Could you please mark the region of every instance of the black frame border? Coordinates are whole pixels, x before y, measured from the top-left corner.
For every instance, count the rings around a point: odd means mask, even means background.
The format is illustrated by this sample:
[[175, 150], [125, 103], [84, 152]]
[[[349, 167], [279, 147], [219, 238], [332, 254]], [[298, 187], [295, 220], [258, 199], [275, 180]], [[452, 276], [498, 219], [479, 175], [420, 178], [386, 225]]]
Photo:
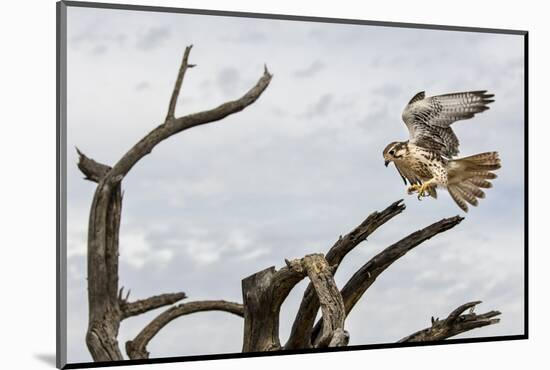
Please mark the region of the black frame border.
[[[468, 343], [477, 343], [522, 340], [529, 339], [529, 256], [528, 252], [529, 238], [529, 125], [528, 121], [529, 95], [529, 63], [528, 30], [503, 29], [414, 23], [392, 22], [352, 19], [261, 13], [139, 5], [73, 1], [58, 1], [56, 5], [56, 45], [57, 49], [56, 74], [56, 128], [57, 132], [56, 149], [56, 194], [57, 198], [56, 209], [56, 303], [56, 368], [63, 369], [90, 368], [135, 365], [214, 360], [256, 357], [281, 356], [300, 354], [325, 353], [374, 349], [400, 348]], [[246, 18], [252, 18], [375, 26], [450, 31], [520, 35], [524, 37], [524, 211], [524, 334], [501, 336], [455, 339], [448, 339], [444, 341], [415, 343], [388, 343], [357, 345], [335, 348], [291, 350], [271, 352], [226, 353], [202, 355], [164, 357], [142, 360], [131, 360], [100, 362], [67, 363], [66, 342], [67, 323], [66, 318], [66, 200], [66, 87], [67, 53], [67, 7], [107, 9], [187, 14]]]

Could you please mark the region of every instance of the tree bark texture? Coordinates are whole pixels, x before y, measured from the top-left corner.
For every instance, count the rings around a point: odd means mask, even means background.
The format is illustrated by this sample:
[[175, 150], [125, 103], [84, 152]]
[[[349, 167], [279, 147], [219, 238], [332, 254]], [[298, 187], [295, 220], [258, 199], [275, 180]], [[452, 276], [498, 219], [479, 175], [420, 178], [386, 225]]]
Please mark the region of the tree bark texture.
[[[344, 237], [340, 236], [336, 243], [331, 247], [326, 256], [326, 260], [333, 266], [335, 274], [344, 257], [383, 224], [404, 211], [405, 207], [400, 200], [392, 204], [381, 212], [375, 212], [368, 216], [363, 222]], [[303, 298], [292, 327], [291, 333], [284, 349], [291, 349], [308, 348], [312, 347], [311, 339], [311, 335], [316, 316], [319, 308], [319, 300], [317, 295], [314, 290], [313, 284], [309, 284], [304, 293]]]
[[[475, 306], [481, 303], [481, 301], [476, 301], [463, 304], [449, 314], [448, 318], [441, 320], [432, 318], [430, 327], [419, 331], [401, 339], [398, 343], [413, 342], [430, 342], [443, 340], [470, 330], [498, 323], [500, 319], [495, 317], [501, 314], [499, 311], [491, 311], [478, 315], [474, 313]], [[469, 312], [464, 314], [467, 309]]]
[[122, 311], [118, 294], [118, 283], [119, 233], [122, 201], [121, 182], [124, 177], [139, 160], [151, 152], [156, 145], [169, 137], [192, 127], [218, 121], [232, 114], [239, 112], [256, 101], [267, 87], [272, 77], [266, 67], [262, 76], [254, 86], [240, 98], [222, 104], [215, 108], [177, 118], [174, 117], [175, 106], [185, 71], [193, 65], [187, 64], [191, 48], [187, 46], [169, 105], [169, 110], [165, 121], [158, 126], [137, 143], [111, 167], [98, 162], [86, 156], [78, 149], [79, 158], [78, 167], [88, 180], [97, 182], [89, 216], [87, 256], [88, 260], [88, 287], [89, 321], [86, 342], [94, 361], [114, 361], [123, 359], [117, 340], [120, 321], [126, 317], [134, 315], [142, 309], [136, 309], [136, 305], [130, 306], [126, 305]]
[[[123, 288], [119, 288], [118, 264], [119, 260], [119, 238], [122, 203], [121, 182], [136, 163], [153, 150], [155, 146], [171, 136], [193, 127], [218, 121], [230, 115], [241, 111], [256, 101], [269, 85], [272, 78], [266, 67], [263, 74], [252, 88], [238, 99], [224, 103], [212, 109], [179, 117], [174, 114], [186, 71], [195, 65], [188, 62], [191, 50], [189, 45], [185, 50], [170, 100], [165, 120], [134, 145], [111, 167], [88, 157], [77, 148], [79, 160], [77, 165], [87, 180], [97, 183], [89, 215], [87, 255], [89, 319], [86, 342], [94, 361], [117, 361], [123, 359], [117, 339], [121, 321], [165, 306], [171, 306], [158, 315], [131, 340], [126, 343], [126, 353], [130, 359], [149, 359], [147, 346], [161, 329], [178, 317], [205, 311], [223, 311], [242, 317], [244, 330], [242, 352], [276, 351], [286, 349], [322, 348], [348, 345], [350, 335], [344, 326], [346, 317], [378, 276], [394, 262], [425, 241], [458, 225], [463, 219], [457, 216], [441, 220], [404, 238], [385, 249], [363, 265], [340, 290], [335, 283], [334, 276], [345, 256], [369, 237], [373, 232], [406, 209], [401, 199], [382, 211], [373, 213], [349, 233], [340, 237], [325, 255], [317, 252], [288, 262], [278, 270], [273, 266], [242, 279], [243, 303], [212, 300], [189, 302], [172, 305], [188, 297], [183, 292], [169, 293], [129, 302], [129, 292], [123, 299]], [[438, 341], [477, 328], [497, 323], [500, 312], [492, 311], [479, 315], [473, 314], [473, 308], [481, 302], [477, 301], [464, 304], [451, 313], [445, 320], [432, 319], [432, 326], [405, 337], [399, 342]], [[288, 339], [283, 348], [279, 332], [280, 308], [292, 289], [306, 276], [310, 282], [305, 291]], [[320, 309], [321, 317], [315, 325], [316, 316]]]
[[209, 311], [224, 311], [242, 317], [243, 315], [243, 308], [242, 304], [218, 300], [219, 301], [201, 301], [185, 303], [170, 308], [159, 315], [138, 334], [135, 339], [126, 343], [126, 351], [130, 359], [145, 359], [149, 358], [149, 353], [146, 348], [147, 345], [159, 331], [171, 321], [179, 317], [193, 313]]

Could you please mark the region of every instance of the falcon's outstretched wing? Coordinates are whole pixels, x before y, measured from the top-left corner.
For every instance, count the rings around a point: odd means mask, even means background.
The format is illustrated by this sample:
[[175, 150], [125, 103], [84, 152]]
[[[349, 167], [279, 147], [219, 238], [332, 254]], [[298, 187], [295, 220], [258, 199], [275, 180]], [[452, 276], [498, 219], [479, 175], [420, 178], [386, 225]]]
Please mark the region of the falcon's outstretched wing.
[[457, 121], [471, 118], [475, 115], [490, 108], [486, 105], [492, 102], [493, 94], [487, 94], [486, 90], [445, 94], [426, 98], [423, 91], [416, 94], [404, 109], [402, 117], [408, 129], [411, 143], [437, 152], [446, 157], [450, 158], [458, 154], [459, 141], [449, 125]]

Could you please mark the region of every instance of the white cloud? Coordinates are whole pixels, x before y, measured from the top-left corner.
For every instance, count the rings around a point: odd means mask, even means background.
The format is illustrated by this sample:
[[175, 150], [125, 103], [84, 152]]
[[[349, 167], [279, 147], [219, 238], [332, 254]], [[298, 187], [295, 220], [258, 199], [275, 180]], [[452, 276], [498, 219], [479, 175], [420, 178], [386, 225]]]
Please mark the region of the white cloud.
[[169, 262], [173, 256], [173, 252], [168, 249], [159, 249], [152, 245], [147, 241], [145, 232], [135, 229], [131, 230], [126, 230], [120, 234], [120, 247], [121, 261], [129, 264], [133, 267], [139, 269], [143, 268], [147, 264], [156, 264], [161, 266]]
[[267, 249], [256, 244], [253, 237], [240, 230], [232, 230], [226, 233], [220, 233], [219, 231], [194, 229], [190, 231], [191, 236], [181, 235], [179, 241], [173, 241], [183, 247], [187, 257], [191, 259], [200, 266], [210, 265], [223, 259], [253, 260], [269, 253]]
[[206, 265], [214, 262], [220, 260], [221, 253], [220, 246], [213, 242], [192, 238], [194, 239], [188, 239], [183, 242], [186, 252], [188, 257], [192, 259], [197, 263], [201, 265]]

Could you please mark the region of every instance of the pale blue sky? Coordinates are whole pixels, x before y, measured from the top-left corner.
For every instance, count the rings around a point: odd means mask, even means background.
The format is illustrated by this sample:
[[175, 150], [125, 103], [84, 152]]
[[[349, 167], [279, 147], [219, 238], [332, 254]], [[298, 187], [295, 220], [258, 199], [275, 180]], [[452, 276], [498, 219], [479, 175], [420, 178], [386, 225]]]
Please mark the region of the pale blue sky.
[[[429, 241], [392, 265], [368, 291], [346, 321], [352, 344], [392, 342], [428, 325], [431, 316], [444, 316], [461, 303], [483, 299], [479, 311], [502, 310], [502, 323], [465, 334], [472, 337], [523, 333], [523, 141], [523, 40], [521, 36], [268, 20], [80, 8], [68, 8], [68, 362], [91, 361], [84, 342], [87, 319], [85, 252], [87, 218], [95, 184], [83, 180], [76, 166], [75, 146], [98, 161], [111, 164], [164, 118], [184, 46], [194, 44], [190, 60], [199, 66], [187, 72], [176, 113], [180, 115], [208, 108], [241, 95], [260, 77], [265, 62], [274, 75], [271, 85], [253, 106], [220, 122], [186, 131], [164, 142], [138, 164], [125, 179], [121, 238], [120, 283], [131, 290], [134, 299], [165, 292], [185, 291], [191, 300], [208, 298], [241, 301], [240, 279], [270, 265], [283, 266], [285, 258], [296, 258], [312, 252], [326, 252], [339, 235], [346, 233], [372, 212], [404, 197], [407, 210], [382, 228], [347, 257], [335, 278], [340, 287], [358, 267], [386, 246], [413, 231], [445, 217], [462, 213], [445, 192], [434, 202], [405, 195], [405, 188], [394, 167], [384, 168], [381, 150], [391, 141], [408, 139], [401, 115], [404, 105], [418, 90], [431, 95], [456, 91], [486, 89], [497, 97], [489, 111], [454, 126], [461, 143], [461, 156], [497, 149], [504, 163], [492, 190], [458, 227]], [[148, 347], [153, 357], [235, 352], [241, 349], [242, 319], [224, 313], [203, 313], [172, 321]], [[281, 336], [286, 340], [305, 282], [292, 292], [281, 313]], [[158, 312], [122, 322], [120, 344], [132, 337]]]

